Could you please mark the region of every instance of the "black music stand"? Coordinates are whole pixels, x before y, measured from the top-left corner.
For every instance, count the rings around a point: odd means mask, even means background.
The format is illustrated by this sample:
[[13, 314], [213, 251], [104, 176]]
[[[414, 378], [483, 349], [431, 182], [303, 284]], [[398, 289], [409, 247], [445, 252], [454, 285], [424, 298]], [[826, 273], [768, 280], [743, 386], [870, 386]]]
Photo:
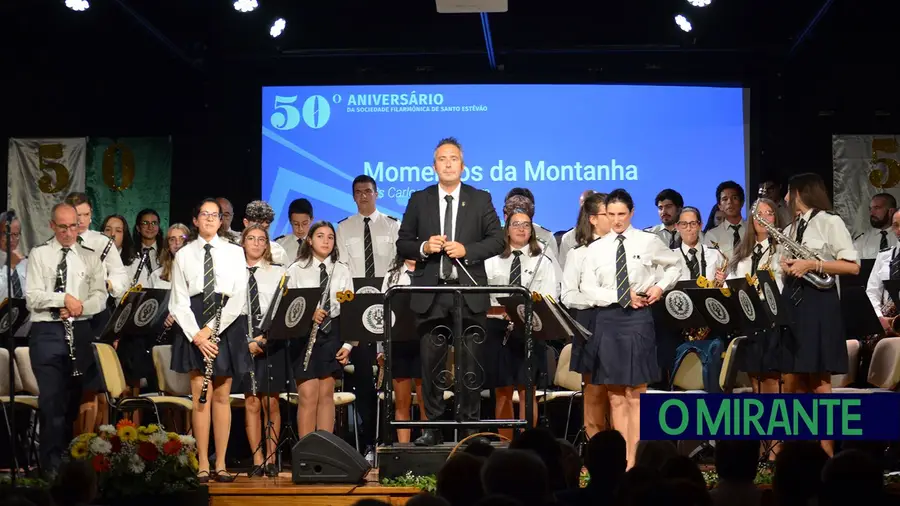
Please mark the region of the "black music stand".
[[30, 314], [27, 309], [25, 299], [15, 298], [11, 299], [5, 298], [0, 304], [0, 313], [2, 313], [2, 318], [0, 318], [0, 335], [9, 332], [10, 340], [17, 333], [26, 322]]
[[585, 327], [580, 323], [576, 319], [567, 308], [564, 307], [551, 296], [544, 296], [544, 299], [553, 312], [561, 315], [567, 322], [569, 326], [573, 331], [576, 339], [578, 339], [582, 342], [589, 340], [592, 335], [593, 331]]
[[[852, 286], [846, 287], [842, 285], [840, 300], [842, 316], [847, 336], [869, 336], [883, 333], [884, 330], [867, 295], [864, 287]], [[885, 280], [886, 284], [891, 282]]]
[[697, 312], [701, 314], [712, 335], [726, 337], [738, 335], [743, 331], [754, 328], [756, 324], [748, 319], [738, 299], [738, 294], [730, 289], [710, 288], [688, 288], [684, 291], [690, 298]]
[[141, 291], [137, 290], [129, 290], [122, 298], [103, 328], [99, 336], [99, 342], [111, 344], [123, 335], [134, 335], [138, 332], [136, 323], [135, 312], [139, 307], [142, 298]]
[[[550, 308], [545, 299], [541, 299], [533, 302], [532, 335], [534, 339], [542, 341], [557, 340], [566, 337], [575, 339], [575, 331], [569, 326], [568, 322], [557, 316]], [[498, 297], [497, 301], [505, 307], [507, 314], [516, 327], [517, 334], [521, 334], [525, 326], [525, 304], [522, 296], [510, 296], [508, 297]]]
[[865, 287], [874, 265], [875, 259], [864, 259], [860, 260], [860, 269], [858, 275], [842, 275], [838, 276], [840, 286], [842, 290], [846, 287], [852, 286]]
[[361, 277], [353, 278], [354, 294], [370, 294], [381, 293], [381, 289], [383, 284], [383, 277], [375, 277], [369, 278]]
[[746, 277], [727, 280], [727, 284], [733, 297], [736, 296], [737, 306], [743, 314], [746, 325], [742, 330], [749, 332], [766, 329], [774, 327], [777, 323], [776, 319], [772, 317], [772, 311], [768, 304], [760, 298], [757, 288]]
[[144, 289], [139, 292], [132, 294], [129, 298], [137, 296], [134, 301], [134, 308], [132, 312], [135, 326], [135, 335], [145, 336], [146, 335], [158, 335], [164, 328], [165, 321], [169, 313], [168, 307], [171, 291], [168, 289]]
[[764, 300], [763, 310], [767, 313], [769, 319], [776, 325], [787, 325], [791, 324], [790, 306], [784, 303], [783, 294], [779, 289], [776, 281], [771, 272], [767, 270], [759, 270], [757, 273], [757, 282], [762, 295], [761, 300]]
[[650, 306], [655, 321], [659, 321], [664, 328], [683, 330], [704, 328], [708, 326], [704, 317], [696, 308], [694, 302], [686, 292], [687, 289], [699, 289], [696, 280], [684, 280], [676, 283], [674, 287], [665, 293], [657, 303]]
[[[362, 343], [384, 341], [384, 323], [386, 319], [383, 312], [384, 295], [380, 293], [357, 293], [352, 300], [341, 302], [341, 332], [343, 341], [358, 341]], [[408, 297], [397, 296], [397, 300], [406, 299], [402, 305], [397, 305], [392, 308], [392, 341], [403, 341], [418, 340], [418, 330], [416, 326], [416, 317], [410, 308]]]

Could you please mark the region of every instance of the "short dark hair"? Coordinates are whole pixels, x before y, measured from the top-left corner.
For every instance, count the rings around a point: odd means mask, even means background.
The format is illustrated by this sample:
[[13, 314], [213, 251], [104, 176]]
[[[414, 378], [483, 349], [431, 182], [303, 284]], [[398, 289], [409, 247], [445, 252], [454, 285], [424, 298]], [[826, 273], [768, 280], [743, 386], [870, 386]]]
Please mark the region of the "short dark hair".
[[674, 189], [667, 188], [658, 193], [655, 200], [655, 205], [659, 205], [660, 202], [667, 200], [671, 200], [674, 205], [678, 208], [684, 207], [684, 201], [682, 195]]
[[72, 206], [72, 207], [76, 207], [82, 204], [88, 204], [92, 209], [92, 205], [89, 198], [87, 194], [82, 192], [71, 192], [65, 197], [64, 202]]
[[691, 212], [695, 214], [698, 222], [702, 224], [703, 220], [702, 216], [700, 212], [696, 207], [690, 206], [685, 206], [680, 209], [679, 217], [686, 212]]
[[513, 196], [519, 195], [524, 197], [530, 200], [534, 205], [535, 201], [534, 196], [531, 190], [527, 188], [519, 187], [515, 187], [510, 190], [506, 195], [505, 200], [509, 200]]
[[760, 445], [760, 441], [750, 440], [722, 440], [716, 442], [715, 453], [715, 460], [716, 470], [720, 478], [735, 483], [752, 483], [757, 476]]
[[745, 193], [743, 188], [737, 183], [733, 181], [729, 180], [721, 183], [717, 186], [716, 193], [716, 202], [718, 203], [724, 190], [729, 189], [735, 190], [737, 193], [742, 205], [744, 204], [745, 200]]
[[438, 143], [435, 148], [435, 152], [443, 146], [446, 145], [450, 145], [454, 146], [462, 153], [463, 149], [461, 144], [456, 138], [451, 136], [451, 137], [442, 138]]
[[356, 176], [352, 183], [351, 190], [355, 192], [355, 186], [358, 184], [370, 184], [373, 186], [373, 190], [377, 192], [377, 182], [371, 176], [364, 174]]
[[629, 211], [632, 211], [634, 207], [633, 199], [629, 193], [624, 189], [619, 188], [614, 190], [610, 192], [606, 199], [605, 203], [607, 207], [612, 203], [622, 203], [626, 205]]
[[290, 216], [294, 214], [305, 214], [309, 215], [312, 220], [313, 216], [313, 209], [312, 205], [309, 200], [303, 198], [292, 200], [289, 206], [288, 215], [289, 220]]
[[886, 200], [888, 204], [888, 209], [897, 209], [897, 202], [896, 198], [892, 195], [888, 193], [878, 193], [872, 197], [873, 201], [876, 198], [881, 198]]

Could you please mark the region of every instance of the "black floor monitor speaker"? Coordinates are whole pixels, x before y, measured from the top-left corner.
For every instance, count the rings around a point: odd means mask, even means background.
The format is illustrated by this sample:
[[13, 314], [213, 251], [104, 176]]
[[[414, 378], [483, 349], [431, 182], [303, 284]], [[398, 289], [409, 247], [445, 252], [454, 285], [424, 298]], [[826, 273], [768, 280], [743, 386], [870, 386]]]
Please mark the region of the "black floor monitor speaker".
[[371, 467], [362, 455], [346, 442], [330, 432], [319, 430], [306, 435], [297, 442], [292, 450], [292, 480], [294, 484], [310, 484], [329, 483], [352, 484], [361, 483]]

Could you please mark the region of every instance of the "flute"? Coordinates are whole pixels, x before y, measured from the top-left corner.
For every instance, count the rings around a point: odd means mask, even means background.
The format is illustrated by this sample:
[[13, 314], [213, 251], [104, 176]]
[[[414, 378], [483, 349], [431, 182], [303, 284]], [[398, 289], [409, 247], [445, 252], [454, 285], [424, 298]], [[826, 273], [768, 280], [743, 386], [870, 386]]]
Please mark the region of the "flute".
[[[313, 322], [309, 338], [309, 342], [304, 357], [304, 371], [308, 370], [308, 367], [316, 340], [318, 331], [320, 324]], [[336, 264], [332, 268], [331, 273], [328, 278], [328, 282], [316, 308], [318, 310], [325, 304], [326, 297], [330, 297], [330, 288]], [[329, 318], [331, 314], [325, 316], [325, 319]], [[326, 321], [324, 318], [323, 322]]]
[[[255, 375], [255, 358], [251, 355], [251, 361], [249, 373], [250, 377], [251, 385], [251, 394], [256, 397], [257, 393], [257, 385]], [[248, 342], [253, 342], [253, 315], [249, 314], [247, 319], [248, 323]], [[248, 296], [248, 307], [250, 304]]]
[[[206, 357], [204, 358], [205, 366], [204, 377], [198, 403], [205, 404], [207, 401], [207, 396], [209, 385], [213, 375], [215, 358]], [[221, 319], [222, 305], [220, 302], [217, 306], [214, 326], [211, 337], [209, 339], [211, 343], [218, 345], [220, 341], [219, 336], [219, 327]]]

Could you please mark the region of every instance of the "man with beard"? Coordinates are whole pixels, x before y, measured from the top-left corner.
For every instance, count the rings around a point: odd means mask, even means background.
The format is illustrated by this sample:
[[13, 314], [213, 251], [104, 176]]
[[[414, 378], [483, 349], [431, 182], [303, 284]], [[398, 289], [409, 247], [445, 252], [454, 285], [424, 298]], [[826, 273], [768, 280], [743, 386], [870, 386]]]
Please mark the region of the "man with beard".
[[704, 242], [708, 245], [717, 248], [722, 253], [726, 260], [730, 259], [734, 250], [746, 233], [747, 223], [742, 217], [742, 211], [745, 200], [745, 194], [743, 188], [737, 183], [733, 181], [727, 181], [719, 184], [716, 191], [716, 196], [718, 208], [724, 215], [724, 219], [720, 224], [706, 233]]
[[896, 197], [887, 193], [881, 193], [872, 197], [869, 208], [870, 212], [869, 220], [871, 228], [854, 238], [854, 247], [859, 253], [861, 259], [874, 259], [882, 251], [892, 248], [898, 244], [897, 238], [890, 230], [892, 217], [897, 210]]
[[677, 222], [684, 204], [682, 195], [675, 190], [667, 188], [663, 190], [656, 196], [655, 203], [657, 208], [661, 223], [644, 230], [659, 236], [670, 249], [677, 249], [681, 244], [681, 239], [676, 227]]

